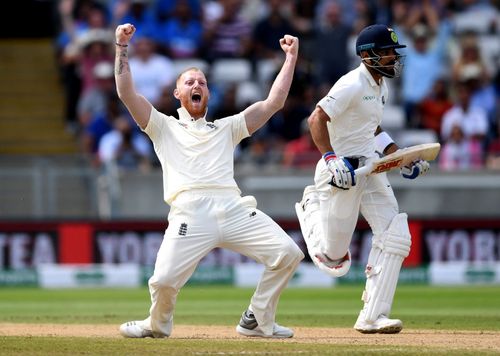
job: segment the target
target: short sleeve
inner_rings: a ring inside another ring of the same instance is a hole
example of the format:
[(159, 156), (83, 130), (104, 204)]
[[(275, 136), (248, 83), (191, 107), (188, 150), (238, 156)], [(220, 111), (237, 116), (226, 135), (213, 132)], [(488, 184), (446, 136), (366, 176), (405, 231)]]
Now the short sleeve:
[(227, 123), (230, 125), (232, 133), (232, 138), (235, 147), (239, 143), (245, 138), (250, 136), (248, 130), (243, 112), (219, 120), (222, 123)]
[(163, 135), (163, 131), (166, 130), (167, 122), (167, 117), (159, 112), (153, 107), (152, 107), (149, 120), (147, 126), (143, 130), (150, 138), (155, 145), (160, 145), (161, 141), (160, 139)]
[(329, 93), (318, 102), (317, 106), (321, 107), (326, 114), (331, 118), (329, 119), (334, 119), (342, 114), (349, 106), (352, 96), (353, 96), (352, 91), (353, 86), (343, 85), (336, 85), (330, 89)]

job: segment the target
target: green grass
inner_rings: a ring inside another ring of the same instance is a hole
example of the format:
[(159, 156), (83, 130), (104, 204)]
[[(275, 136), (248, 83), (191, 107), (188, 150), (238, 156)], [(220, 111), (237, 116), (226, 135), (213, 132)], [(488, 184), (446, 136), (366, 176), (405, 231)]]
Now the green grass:
[[(75, 355), (285, 355), (419, 355), (425, 354), (440, 355), (466, 355), (489, 354), (486, 350), (474, 350), (457, 347), (452, 350), (426, 345), (424, 339), (419, 347), (398, 344), (390, 345), (373, 343), (373, 335), (360, 335), (356, 339), (334, 344), (322, 342), (303, 342), (297, 339), (289, 341), (257, 339), (205, 339), (173, 338), (167, 340), (75, 337), (0, 337), (0, 355), (40, 355), (44, 356)], [(104, 289), (48, 290), (32, 288), (0, 288), (0, 323), (21, 323), (112, 324), (117, 325), (128, 320), (145, 318), (149, 308), (149, 295), (147, 289)], [(406, 329), (423, 329), (500, 331), (499, 286), (445, 287), (413, 286), (402, 285), (398, 289), (393, 309), (392, 316), (403, 319)], [(350, 285), (327, 289), (285, 289), (279, 305), (277, 320), (287, 326), (352, 327), (362, 304), (360, 297), (363, 287)], [(206, 287), (187, 286), (180, 293), (176, 309), (175, 320), (176, 325), (187, 324), (201, 325), (210, 324), (235, 326), (241, 314), (248, 304), (254, 289), (243, 289), (216, 286)], [(495, 354), (499, 348), (491, 350), (490, 354)]]
[[(85, 323), (116, 324), (128, 320), (145, 318), (149, 308), (149, 295), (147, 289), (91, 289), (69, 290), (46, 290), (30, 288), (2, 288), (0, 292), (0, 322), (55, 323)], [(500, 286), (442, 287), (416, 286), (402, 286), (398, 288), (391, 316), (401, 318), (407, 328), (428, 329), (500, 330), (500, 310), (498, 302), (500, 294)], [(362, 305), (360, 298), (363, 286), (341, 286), (329, 289), (286, 289), (283, 293), (278, 309), (277, 320), (283, 324), (295, 326), (351, 327)], [(180, 291), (175, 316), (177, 324), (201, 324), (234, 325), (242, 312), (247, 306), (254, 290), (229, 287), (200, 287), (188, 286)]]

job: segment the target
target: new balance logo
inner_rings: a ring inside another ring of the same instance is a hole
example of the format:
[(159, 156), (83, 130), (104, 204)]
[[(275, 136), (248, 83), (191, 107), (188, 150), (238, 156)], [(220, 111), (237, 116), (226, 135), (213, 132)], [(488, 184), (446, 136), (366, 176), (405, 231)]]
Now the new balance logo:
[(372, 173), (379, 173), (387, 171), (400, 166), (403, 160), (402, 159), (399, 159), (391, 161), (384, 163), (382, 163), (378, 165), (373, 169)]
[(185, 223), (181, 223), (180, 226), (178, 233), (179, 236), (186, 236), (187, 232), (187, 224)]

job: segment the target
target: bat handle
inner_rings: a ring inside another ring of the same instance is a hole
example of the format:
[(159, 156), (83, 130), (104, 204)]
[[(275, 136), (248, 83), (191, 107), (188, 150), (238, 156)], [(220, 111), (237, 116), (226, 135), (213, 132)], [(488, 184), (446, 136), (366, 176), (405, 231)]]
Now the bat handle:
[(368, 164), (364, 166), (359, 168), (354, 171), (356, 176), (360, 177), (365, 176), (369, 174), (372, 168), (372, 164)]

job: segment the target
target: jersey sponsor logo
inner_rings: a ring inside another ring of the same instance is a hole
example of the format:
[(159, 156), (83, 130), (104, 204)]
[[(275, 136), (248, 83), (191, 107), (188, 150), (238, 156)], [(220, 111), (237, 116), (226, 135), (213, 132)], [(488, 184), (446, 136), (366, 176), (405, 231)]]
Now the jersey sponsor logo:
[(362, 99), (366, 101), (373, 100), (377, 99), (376, 98), (376, 96), (370, 95), (371, 96), (366, 95), (368, 96), (363, 96)]
[(181, 223), (179, 228), (178, 235), (181, 236), (186, 236), (187, 232), (187, 223)]
[(206, 126), (212, 129), (217, 129), (218, 127), (213, 123), (207, 123)]
[(398, 159), (393, 161), (392, 161), (382, 164), (381, 164), (374, 168), (373, 173), (379, 173), (387, 171), (393, 168), (397, 167), (401, 164), (403, 160), (402, 159)]
[(188, 127), (186, 123), (180, 122), (178, 120), (178, 124), (183, 127), (186, 128)]
[(337, 100), (333, 97), (329, 95), (328, 94), (325, 98), (325, 100), (328, 104), (330, 101), (335, 101)]

